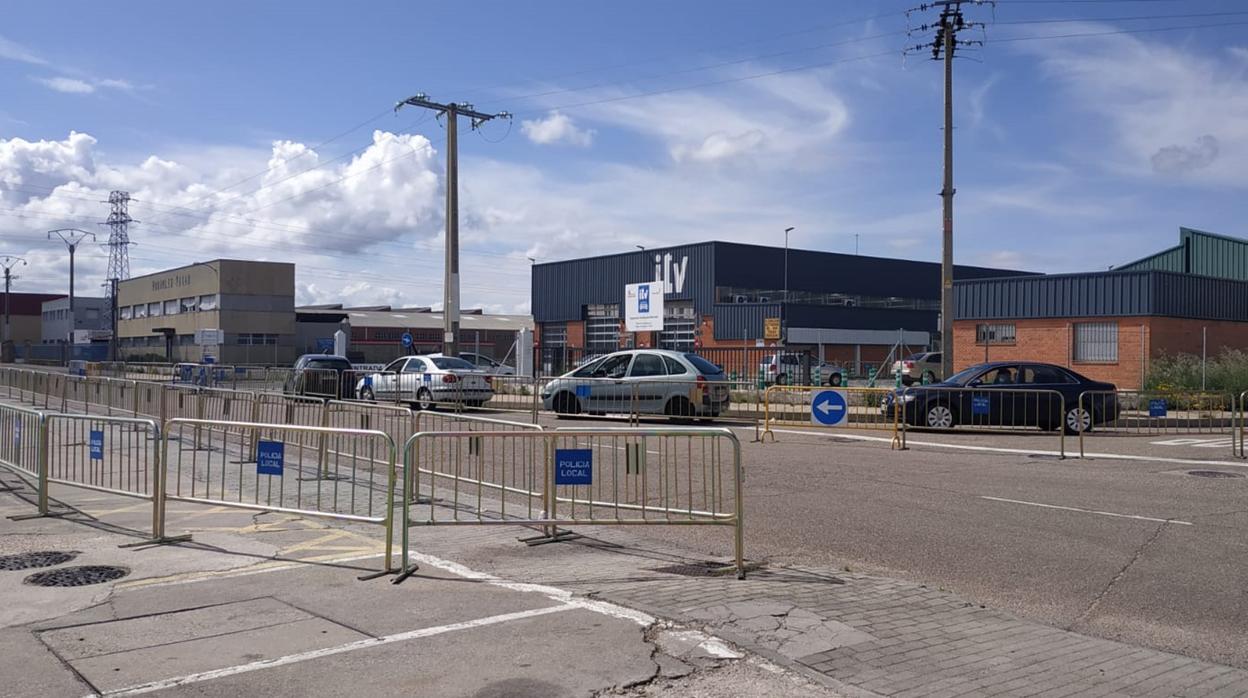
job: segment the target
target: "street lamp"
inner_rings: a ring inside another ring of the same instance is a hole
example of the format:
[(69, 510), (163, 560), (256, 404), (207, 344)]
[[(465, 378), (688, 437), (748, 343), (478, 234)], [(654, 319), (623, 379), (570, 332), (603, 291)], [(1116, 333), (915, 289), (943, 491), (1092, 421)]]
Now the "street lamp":
[(787, 304), (789, 297), (789, 283), (788, 274), (789, 252), (789, 233), (796, 228), (791, 226), (784, 229), (785, 241), (784, 264), (784, 288), (783, 301)]
[(0, 265), (3, 269), (5, 294), (4, 311), (3, 342), (6, 343), (10, 341), (10, 312), (11, 280), (12, 278), (11, 269), (19, 264), (26, 266), (27, 262), (24, 258), (8, 255), (4, 255), (0, 257)]

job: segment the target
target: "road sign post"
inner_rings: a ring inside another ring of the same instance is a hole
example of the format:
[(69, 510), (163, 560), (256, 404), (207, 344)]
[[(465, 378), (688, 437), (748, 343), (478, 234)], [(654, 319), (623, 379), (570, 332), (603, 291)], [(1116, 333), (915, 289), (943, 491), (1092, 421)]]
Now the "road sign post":
[(844, 390), (830, 389), (815, 392), (812, 397), (810, 408), (812, 425), (820, 426), (838, 427), (847, 425), (849, 420), (848, 402)]

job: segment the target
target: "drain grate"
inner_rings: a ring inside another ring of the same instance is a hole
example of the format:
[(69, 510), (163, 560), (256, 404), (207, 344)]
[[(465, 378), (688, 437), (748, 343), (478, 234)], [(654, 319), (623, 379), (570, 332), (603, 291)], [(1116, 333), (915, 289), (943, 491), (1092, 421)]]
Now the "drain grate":
[(47, 587), (78, 587), (103, 583), (121, 578), (129, 574), (129, 570), (125, 567), (94, 565), (68, 567), (36, 573), (29, 576), (24, 580), (24, 584)]
[(1198, 477), (1209, 478), (1242, 478), (1246, 476), (1244, 474), (1231, 472), (1210, 470), (1193, 470), (1187, 472), (1187, 474)]
[(734, 565), (713, 561), (701, 561), (692, 563), (674, 565), (655, 569), (651, 571), (691, 577), (713, 577), (734, 574), (736, 569)]
[(80, 553), (76, 551), (34, 551), (20, 554), (0, 556), (0, 570), (11, 571), (55, 566), (68, 562), (76, 558)]

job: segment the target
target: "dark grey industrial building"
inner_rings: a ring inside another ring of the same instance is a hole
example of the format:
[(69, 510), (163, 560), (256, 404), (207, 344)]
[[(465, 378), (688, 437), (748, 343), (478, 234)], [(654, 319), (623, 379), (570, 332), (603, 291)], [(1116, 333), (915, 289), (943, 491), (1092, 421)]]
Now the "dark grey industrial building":
[[(931, 346), (938, 337), (940, 265), (935, 263), (813, 251), (725, 242), (706, 242), (534, 265), (532, 285), (532, 307), (537, 340), (544, 353), (598, 354), (630, 346), (701, 350), (780, 345), (811, 350), (827, 360), (855, 367), (882, 361), (898, 341), (913, 350)], [(661, 280), (665, 282), (664, 331), (632, 335), (624, 330), (622, 307), (625, 284)], [(955, 268), (955, 279), (971, 279), (1026, 274), (1019, 271), (960, 266)], [(765, 338), (764, 320), (779, 317), (782, 329), (779, 340)]]

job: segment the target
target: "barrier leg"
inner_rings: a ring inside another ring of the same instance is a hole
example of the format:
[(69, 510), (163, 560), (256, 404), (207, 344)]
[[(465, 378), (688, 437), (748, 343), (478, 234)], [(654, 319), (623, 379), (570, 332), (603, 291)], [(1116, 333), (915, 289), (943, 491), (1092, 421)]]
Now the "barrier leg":
[(121, 548), (135, 548), (192, 541), (192, 535), (166, 536), (166, 512), (167, 476), (165, 469), (167, 454), (167, 437), (162, 437), (162, 433), (156, 433), (154, 438), (153, 469), (152, 526), (152, 535), (150, 539), (117, 546)]
[[(546, 509), (542, 512), (542, 518), (553, 520), (557, 518), (557, 500), (553, 475), (555, 466), (555, 450), (551, 445), (551, 439), (544, 439), (543, 495)], [(530, 547), (580, 538), (581, 536), (569, 530), (561, 529), (555, 524), (550, 524), (542, 526), (542, 534), (535, 536), (517, 538)]]
[(62, 516), (65, 512), (50, 512), (49, 503), (49, 439), (45, 415), (40, 415), (39, 418), (36, 437), (36, 458), (38, 465), (37, 504), (37, 513), (12, 516), (8, 517), (10, 520), (17, 521), (48, 517)]

